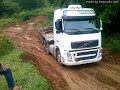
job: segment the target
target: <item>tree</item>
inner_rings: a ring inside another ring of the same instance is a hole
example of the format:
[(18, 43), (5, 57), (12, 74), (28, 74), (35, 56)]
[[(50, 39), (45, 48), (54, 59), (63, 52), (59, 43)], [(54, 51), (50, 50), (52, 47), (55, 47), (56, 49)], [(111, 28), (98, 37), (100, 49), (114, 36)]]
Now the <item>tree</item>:
[(4, 14), (3, 13), (3, 3), (2, 5), (3, 0), (0, 0), (0, 15)]
[(0, 3), (0, 15), (10, 15), (14, 13), (15, 12), (20, 9), (19, 6), (18, 2), (17, 2), (13, 0), (1, 0)]
[(19, 4), (22, 9), (24, 9), (29, 10), (37, 8), (36, 7), (36, 2), (33, 0), (19, 0)]
[(27, 10), (31, 10), (39, 7), (39, 8), (43, 6), (44, 2), (45, 1), (39, 0), (19, 0), (19, 4), (21, 8)]

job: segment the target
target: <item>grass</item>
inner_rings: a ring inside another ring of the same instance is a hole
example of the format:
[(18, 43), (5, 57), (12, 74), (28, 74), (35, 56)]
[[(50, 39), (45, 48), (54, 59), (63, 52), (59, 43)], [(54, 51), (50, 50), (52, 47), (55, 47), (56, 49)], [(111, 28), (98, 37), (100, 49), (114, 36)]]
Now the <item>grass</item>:
[(103, 37), (103, 47), (105, 48), (107, 48), (111, 51), (109, 52), (115, 53), (116, 52), (120, 52), (120, 34), (118, 33), (114, 33), (116, 34), (104, 34)]
[[(0, 36), (0, 63), (2, 63), (4, 65), (9, 66), (12, 71), (13, 77), (16, 85), (17, 85), (21, 86), (21, 90), (51, 90), (51, 89), (50, 85), (49, 85), (47, 80), (42, 76), (40, 74), (32, 64), (31, 62), (25, 62), (24, 60), (20, 59), (20, 56), (23, 52), (20, 50), (14, 47), (14, 45), (10, 39), (1, 33)], [(8, 89), (7, 84), (5, 78), (5, 77), (0, 75), (0, 90), (6, 90)]]
[(16, 19), (11, 17), (4, 17), (0, 18), (0, 28), (1, 28), (5, 25), (12, 22), (16, 22), (20, 21)]
[[(10, 53), (1, 57), (0, 58), (0, 62), (5, 65), (11, 68), (13, 75), (16, 86), (17, 85), (21, 86), (21, 90), (51, 90), (51, 89), (46, 79), (42, 76), (41, 76), (34, 66), (33, 66), (31, 62), (27, 62), (27, 63), (25, 62), (21, 59), (19, 57), (22, 52), (23, 51), (21, 51), (17, 49), (13, 49)], [(0, 90), (7, 90), (7, 86), (4, 76), (1, 77), (0, 75)]]

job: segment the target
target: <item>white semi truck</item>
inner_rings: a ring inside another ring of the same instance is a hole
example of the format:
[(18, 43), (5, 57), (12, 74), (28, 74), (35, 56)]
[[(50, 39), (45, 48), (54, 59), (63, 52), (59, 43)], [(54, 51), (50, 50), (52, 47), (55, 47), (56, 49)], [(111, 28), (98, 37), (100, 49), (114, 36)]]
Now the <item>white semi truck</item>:
[(70, 66), (83, 64), (96, 62), (100, 61), (102, 58), (102, 54), (101, 39), (102, 21), (99, 19), (97, 19), (95, 12), (92, 8), (84, 8), (80, 6), (82, 5), (69, 5), (68, 8), (64, 8), (55, 10), (54, 12), (53, 27), (45, 28), (38, 28), (40, 39), (44, 46), (47, 53), (50, 53), (54, 55), (60, 65), (64, 64), (65, 65)]

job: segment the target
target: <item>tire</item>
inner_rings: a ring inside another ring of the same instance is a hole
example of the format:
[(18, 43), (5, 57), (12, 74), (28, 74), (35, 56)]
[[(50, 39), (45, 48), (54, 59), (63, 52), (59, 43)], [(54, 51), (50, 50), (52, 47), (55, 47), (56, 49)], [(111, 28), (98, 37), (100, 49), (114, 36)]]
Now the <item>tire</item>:
[(57, 60), (59, 65), (62, 66), (63, 66), (62, 62), (61, 61), (61, 55), (59, 50), (57, 50), (56, 55)]
[(48, 55), (50, 55), (49, 46), (47, 42), (45, 45), (45, 49)]
[(43, 36), (40, 36), (40, 40), (43, 45), (44, 45), (44, 40)]

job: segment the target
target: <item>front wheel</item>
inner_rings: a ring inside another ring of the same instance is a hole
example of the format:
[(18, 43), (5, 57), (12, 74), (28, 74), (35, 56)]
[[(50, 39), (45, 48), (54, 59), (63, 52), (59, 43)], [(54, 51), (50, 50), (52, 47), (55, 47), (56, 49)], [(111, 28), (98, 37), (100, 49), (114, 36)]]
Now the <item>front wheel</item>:
[(59, 50), (57, 50), (56, 54), (57, 60), (59, 65), (62, 66), (63, 65), (61, 61), (61, 55)]

